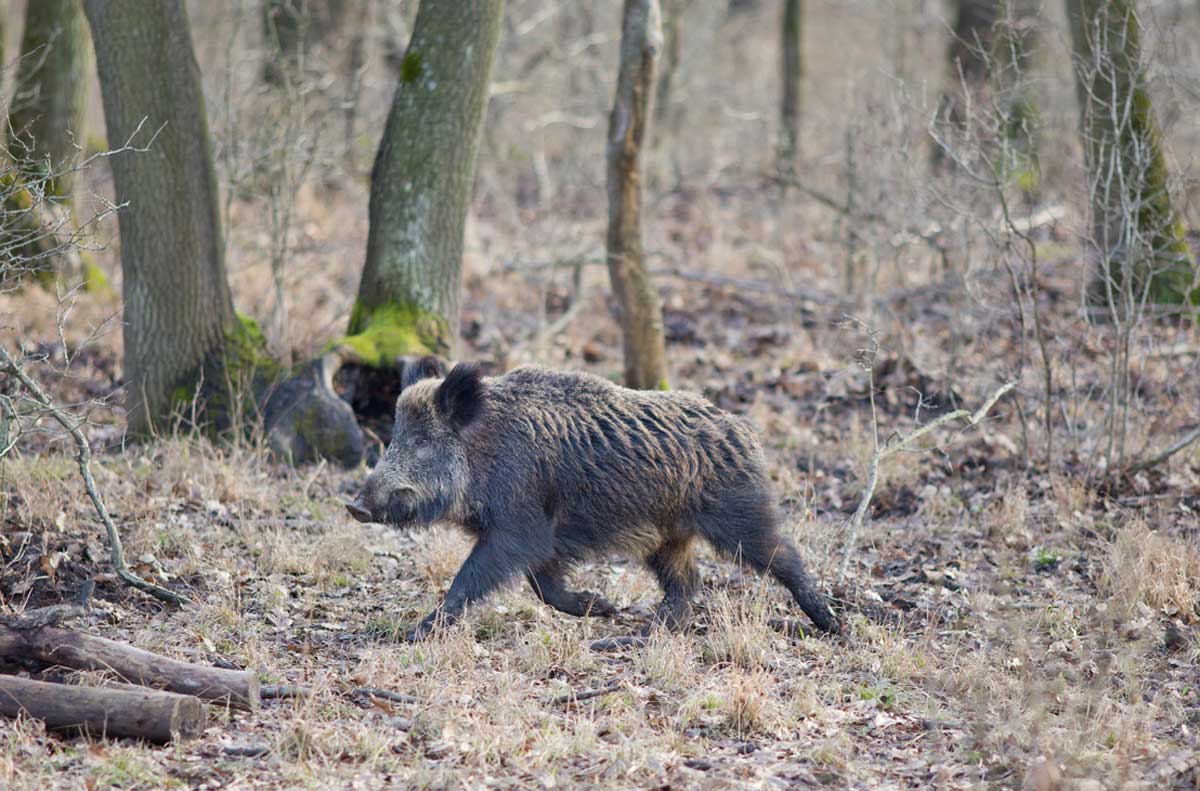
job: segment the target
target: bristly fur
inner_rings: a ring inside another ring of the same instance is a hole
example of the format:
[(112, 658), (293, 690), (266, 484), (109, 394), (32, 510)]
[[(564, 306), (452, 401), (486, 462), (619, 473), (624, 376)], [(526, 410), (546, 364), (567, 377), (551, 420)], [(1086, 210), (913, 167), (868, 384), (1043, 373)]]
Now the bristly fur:
[[(803, 569), (797, 550), (779, 532), (781, 520), (758, 439), (747, 422), (688, 392), (631, 391), (589, 374), (525, 366), (500, 377), (482, 378), (474, 365), (458, 364), (443, 380), (419, 381), (404, 389), (398, 400), (393, 440), (383, 460), (372, 473), (351, 512), (406, 528), (430, 516), (459, 524), (478, 539), (438, 612), (422, 622), (413, 637), (427, 634), (435, 614), (453, 620), (466, 607), (522, 573), (544, 602), (574, 615), (612, 613), (613, 606), (594, 594), (567, 589), (564, 577), (576, 561), (617, 552), (642, 558), (657, 577), (665, 595), (657, 617), (671, 627), (687, 623), (699, 578), (691, 545), (698, 538), (780, 581), (819, 628), (836, 632), (840, 627)], [(392, 505), (393, 494), (408, 504)]]

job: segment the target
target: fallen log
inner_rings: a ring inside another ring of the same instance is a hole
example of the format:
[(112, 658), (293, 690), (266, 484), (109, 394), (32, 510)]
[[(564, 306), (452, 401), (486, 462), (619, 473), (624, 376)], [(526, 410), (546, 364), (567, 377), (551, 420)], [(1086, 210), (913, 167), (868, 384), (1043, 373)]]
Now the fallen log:
[(202, 702), (196, 697), (168, 692), (127, 687), (88, 687), (44, 682), (0, 674), (0, 715), (11, 718), (24, 715), (44, 722), (47, 728), (55, 730), (77, 730), (94, 737), (126, 737), (143, 739), (156, 744), (170, 743), (175, 737), (190, 738), (200, 735), (205, 728), (206, 714)]
[(85, 633), (53, 626), (17, 627), (0, 623), (0, 657), (38, 661), (80, 670), (107, 671), (126, 683), (162, 689), (245, 710), (257, 710), (260, 701), (259, 680), (254, 672), (223, 669), (194, 664), (160, 656), (144, 650)]

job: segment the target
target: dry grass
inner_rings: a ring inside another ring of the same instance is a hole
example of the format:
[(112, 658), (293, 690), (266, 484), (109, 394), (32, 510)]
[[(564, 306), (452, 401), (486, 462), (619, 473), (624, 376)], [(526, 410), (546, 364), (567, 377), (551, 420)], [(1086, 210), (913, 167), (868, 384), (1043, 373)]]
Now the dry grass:
[[(887, 466), (847, 578), (847, 638), (791, 637), (770, 628), (771, 619), (802, 617), (779, 587), (704, 554), (705, 590), (693, 630), (654, 634), (645, 648), (609, 654), (588, 650), (590, 641), (639, 629), (660, 592), (636, 562), (596, 562), (573, 581), (626, 608), (616, 622), (574, 619), (543, 606), (522, 583), (470, 611), (463, 622), (414, 647), (398, 639), (443, 595), (469, 544), (445, 528), (404, 535), (351, 522), (339, 504), (365, 472), (273, 467), (254, 438), (219, 445), (167, 425), (153, 443), (122, 447), (119, 407), (95, 408), (96, 474), (140, 573), (195, 594), (186, 611), (166, 610), (118, 586), (104, 572), (105, 549), (67, 455), (43, 437), (0, 463), (0, 603), (6, 610), (71, 596), (82, 578), (97, 576), (100, 616), (79, 626), (178, 658), (253, 667), (267, 683), (306, 684), (310, 697), (268, 703), (255, 715), (214, 711), (203, 738), (166, 749), (47, 735), (37, 722), (0, 722), (0, 788), (7, 790), (209, 788), (962, 788), (1099, 789), (1196, 787), (1196, 771), (1158, 774), (1162, 760), (1196, 750), (1199, 568), (1195, 514), (1200, 452), (1194, 448), (1118, 492), (1101, 492), (1088, 461), (1099, 444), (1107, 329), (1079, 324), (1074, 228), (1086, 225), (1076, 210), (1039, 240), (1050, 323), (1062, 396), (1056, 472), (1026, 474), (1021, 420), (1010, 411), (934, 453), (897, 457)], [(925, 124), (943, 75), (944, 22), (908, 3), (812, 2), (803, 174), (842, 201), (854, 144), (860, 206), (886, 223), (859, 223), (763, 183), (773, 148), (775, 52), (762, 41), (776, 7), (725, 19), (722, 3), (695, 3), (679, 94), (685, 136), (648, 154), (647, 247), (676, 267), (766, 284), (767, 294), (662, 278), (673, 382), (751, 418), (760, 430), (793, 535), (815, 575), (830, 583), (844, 555), (844, 523), (873, 443), (863, 372), (853, 363), (865, 338), (841, 325), (847, 310), (878, 330), (892, 374), (880, 375), (880, 437), (911, 427), (920, 392), (954, 390), (967, 401), (1012, 374), (1019, 379), (1031, 447), (1040, 447), (1037, 372), (1015, 322), (997, 255), (950, 206), (990, 218), (993, 207), (936, 200), (927, 187)], [(584, 34), (561, 10), (503, 45), (497, 80), (520, 89), (492, 97), (465, 257), (465, 353), (504, 365), (529, 360), (618, 376), (621, 358), (602, 265), (584, 267), (582, 307), (565, 331), (531, 344), (569, 295), (570, 270), (526, 266), (596, 255), (603, 243), (603, 133), (619, 3), (597, 4), (594, 41), (581, 55), (560, 46)], [(312, 353), (345, 328), (366, 238), (366, 172), (393, 86), (373, 54), (361, 107), (358, 170), (300, 190), (286, 337), (298, 357)], [(121, 356), (117, 294), (80, 297), (62, 329), (72, 346), (102, 326), (95, 353), (48, 380), (61, 401), (80, 402), (118, 387)], [(1045, 200), (1072, 202), (1079, 177), (1072, 90), (1059, 47), (1044, 52)], [(1157, 448), (1200, 398), (1195, 355), (1154, 358), (1139, 369), (1138, 440)], [(236, 193), (227, 262), (238, 307), (262, 318), (271, 302), (264, 200)], [(54, 294), (0, 295), (0, 318), (61, 365)], [(190, 3), (208, 91), (220, 97), (229, 21), (216, 7)], [(1180, 93), (1171, 133), (1181, 170), (1194, 158), (1195, 102)], [(846, 304), (816, 305), (770, 293), (777, 286), (839, 292), (854, 283)], [(1145, 326), (1146, 347), (1195, 345), (1195, 328)], [(235, 93), (254, 103), (255, 50), (238, 48)], [(933, 224), (946, 229), (947, 259), (896, 230)], [(349, 693), (363, 685), (414, 695), (416, 705), (366, 701)], [(218, 146), (244, 138), (221, 107), (211, 112)], [(1194, 20), (1165, 54), (1190, 67)], [(535, 20), (542, 0), (509, 0), (513, 20)], [(115, 248), (98, 257), (120, 292)], [(263, 745), (262, 757), (224, 755), (229, 746)], [(605, 694), (565, 705), (560, 696), (604, 688)], [(553, 121), (562, 112), (598, 121), (593, 127)]]

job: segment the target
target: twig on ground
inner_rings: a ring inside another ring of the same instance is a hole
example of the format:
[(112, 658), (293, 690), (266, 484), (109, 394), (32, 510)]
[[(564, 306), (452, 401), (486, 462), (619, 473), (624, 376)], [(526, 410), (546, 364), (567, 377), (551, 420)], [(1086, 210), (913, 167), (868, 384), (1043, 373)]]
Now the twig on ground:
[(1148, 458), (1133, 464), (1126, 468), (1125, 474), (1133, 474), (1151, 468), (1166, 461), (1175, 454), (1200, 439), (1200, 424), (1186, 432), (1177, 440), (1161, 452)]
[(615, 679), (610, 681), (603, 687), (578, 691), (572, 691), (555, 697), (547, 701), (547, 705), (557, 705), (572, 704), (613, 693), (621, 689), (621, 679)]
[(405, 694), (394, 692), (384, 689), (372, 687), (356, 687), (350, 693), (354, 695), (377, 698), (397, 703), (414, 704), (421, 702), (418, 698)]
[(596, 651), (605, 651), (628, 647), (642, 647), (646, 645), (648, 640), (645, 636), (639, 635), (631, 635), (606, 638), (594, 641), (590, 645), (590, 649)]
[(227, 746), (223, 746), (220, 751), (222, 755), (238, 757), (260, 757), (266, 755), (270, 752), (270, 748), (266, 745), (231, 745)]
[(969, 427), (979, 424), (997, 402), (1001, 398), (1015, 387), (1015, 382), (1008, 382), (995, 391), (975, 413), (961, 409), (944, 414), (904, 435), (894, 435), (881, 445), (877, 444), (869, 465), (867, 482), (858, 505), (848, 524), (847, 545), (838, 578), (839, 582), (845, 578), (850, 559), (854, 551), (858, 533), (861, 529), (878, 481), (878, 470), (882, 461), (897, 453), (911, 449), (915, 442), (940, 427), (957, 420), (965, 420)]
[(259, 695), (261, 699), (291, 699), (308, 697), (312, 694), (310, 689), (304, 686), (296, 685), (283, 684), (281, 685), (264, 685), (260, 686)]
[(143, 591), (163, 601), (181, 605), (189, 602), (187, 597), (143, 579), (131, 571), (126, 564), (121, 537), (100, 495), (90, 468), (91, 453), (89, 442), (80, 429), (80, 423), (70, 419), (66, 413), (54, 403), (40, 386), (33, 380), (4, 348), (0, 346), (0, 356), (5, 368), (29, 391), (35, 401), (61, 425), (71, 435), (77, 450), (76, 461), (88, 495), (106, 531), (110, 547), (110, 560), (118, 577), (131, 586)]

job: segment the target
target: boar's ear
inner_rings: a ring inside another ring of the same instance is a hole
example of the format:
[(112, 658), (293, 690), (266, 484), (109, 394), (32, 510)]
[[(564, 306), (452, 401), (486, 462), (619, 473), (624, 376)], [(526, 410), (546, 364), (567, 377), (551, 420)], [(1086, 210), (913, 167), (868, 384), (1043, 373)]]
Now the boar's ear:
[(405, 358), (401, 379), (401, 390), (406, 389), (422, 379), (442, 377), (446, 375), (446, 366), (439, 358), (431, 355), (418, 358), (414, 357)]
[(484, 389), (478, 365), (470, 363), (458, 363), (449, 373), (438, 388), (434, 396), (435, 405), (440, 415), (457, 431), (467, 426), (479, 415), (484, 405)]

